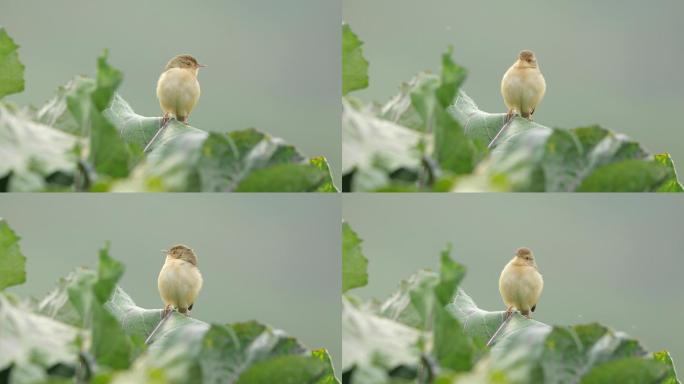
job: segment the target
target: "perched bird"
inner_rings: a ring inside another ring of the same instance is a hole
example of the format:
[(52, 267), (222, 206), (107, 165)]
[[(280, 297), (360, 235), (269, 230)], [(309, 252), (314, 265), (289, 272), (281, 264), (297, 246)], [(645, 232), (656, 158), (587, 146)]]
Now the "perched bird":
[(180, 55), (171, 59), (166, 66), (158, 81), (156, 93), (162, 110), (164, 114), (162, 126), (172, 117), (184, 123), (187, 123), (189, 114), (194, 108), (200, 96), (200, 87), (197, 77), (199, 68), (205, 66), (198, 63), (196, 59), (189, 55)]
[(507, 121), (515, 114), (521, 114), (523, 117), (531, 120), (537, 106), (540, 102), (545, 94), (546, 86), (545, 80), (540, 70), (535, 56), (533, 52), (526, 50), (522, 50), (519, 54), (517, 61), (507, 70), (503, 77), (501, 84), (501, 93), (505, 103), (508, 108)]
[(174, 308), (179, 312), (185, 314), (192, 309), (195, 300), (203, 284), (203, 280), (197, 265), (197, 258), (193, 250), (183, 245), (177, 245), (166, 251), (166, 259), (158, 277), (158, 287), (160, 295), (165, 305), (164, 314), (170, 311)]
[(516, 309), (523, 315), (530, 319), (530, 311), (534, 312), (543, 288), (543, 280), (542, 276), (539, 272), (532, 251), (528, 248), (522, 247), (517, 250), (515, 255), (511, 261), (506, 265), (501, 273), (499, 281), (499, 288), (503, 301), (507, 307), (507, 317)]

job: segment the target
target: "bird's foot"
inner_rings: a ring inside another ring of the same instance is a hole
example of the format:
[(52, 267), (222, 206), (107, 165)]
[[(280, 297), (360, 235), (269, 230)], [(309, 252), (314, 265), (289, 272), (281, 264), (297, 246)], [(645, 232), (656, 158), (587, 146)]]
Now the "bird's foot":
[(179, 116), (178, 119), (178, 121), (186, 125), (188, 125), (188, 116)]
[(516, 114), (514, 110), (512, 109), (508, 110), (508, 111), (504, 120), (504, 124), (503, 125), (507, 124)]
[(508, 307), (504, 315), (504, 321), (508, 319), (513, 313), (513, 307)]
[(165, 113), (162, 118), (160, 123), (160, 127), (163, 127), (169, 122), (170, 118), (168, 113)]
[(162, 318), (166, 317), (169, 313), (173, 311), (173, 307), (170, 305), (166, 305), (163, 311), (162, 312), (161, 316)]

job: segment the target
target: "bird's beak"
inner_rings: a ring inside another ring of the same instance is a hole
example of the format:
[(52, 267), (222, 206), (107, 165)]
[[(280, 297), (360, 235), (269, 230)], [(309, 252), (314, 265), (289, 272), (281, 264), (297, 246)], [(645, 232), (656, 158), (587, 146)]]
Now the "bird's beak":
[(202, 64), (198, 64), (198, 67), (202, 67), (203, 68), (208, 66), (203, 64)]
[(168, 253), (168, 250), (162, 250), (164, 249), (160, 250), (160, 252), (162, 252), (164, 254)]

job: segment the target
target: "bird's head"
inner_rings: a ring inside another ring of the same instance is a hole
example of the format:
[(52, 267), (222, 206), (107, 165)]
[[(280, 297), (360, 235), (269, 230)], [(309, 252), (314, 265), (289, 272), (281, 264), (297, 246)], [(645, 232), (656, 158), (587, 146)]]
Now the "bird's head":
[(167, 259), (177, 259), (185, 261), (197, 266), (197, 257), (192, 249), (184, 245), (175, 245), (169, 249), (166, 253)]
[(206, 67), (206, 65), (199, 64), (197, 60), (193, 56), (189, 55), (178, 55), (171, 59), (167, 64), (164, 71), (174, 68), (180, 68), (193, 70), (196, 74), (200, 67)]
[(516, 260), (523, 264), (528, 265), (536, 265), (534, 256), (532, 252), (529, 248), (525, 247), (521, 247), (516, 250), (515, 256)]
[(535, 55), (532, 51), (526, 50), (524, 50), (519, 53), (518, 58), (518, 66), (525, 68), (536, 68), (537, 66), (537, 61)]

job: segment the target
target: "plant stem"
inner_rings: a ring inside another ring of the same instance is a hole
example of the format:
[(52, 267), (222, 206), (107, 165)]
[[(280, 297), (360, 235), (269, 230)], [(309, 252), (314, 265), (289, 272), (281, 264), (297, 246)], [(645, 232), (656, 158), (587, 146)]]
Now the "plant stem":
[(490, 142), (488, 146), (488, 149), (491, 149), (493, 145), (499, 137), (510, 124), (515, 117), (516, 116), (511, 116), (503, 125), (502, 127), (492, 140)]
[(508, 316), (506, 317), (498, 328), (491, 337), (485, 346), (489, 347), (492, 345), (498, 335), (508, 323), (513, 316), (514, 312), (510, 312), (510, 313), (507, 312)]
[(170, 121), (170, 119), (169, 119), (159, 128), (151, 140), (148, 142), (143, 151), (143, 153), (147, 153), (151, 146), (156, 140), (158, 137), (168, 125)]
[(157, 325), (150, 334), (145, 341), (145, 345), (149, 345), (153, 337), (156, 333), (171, 315), (175, 310), (171, 308), (166, 314), (159, 322)]

